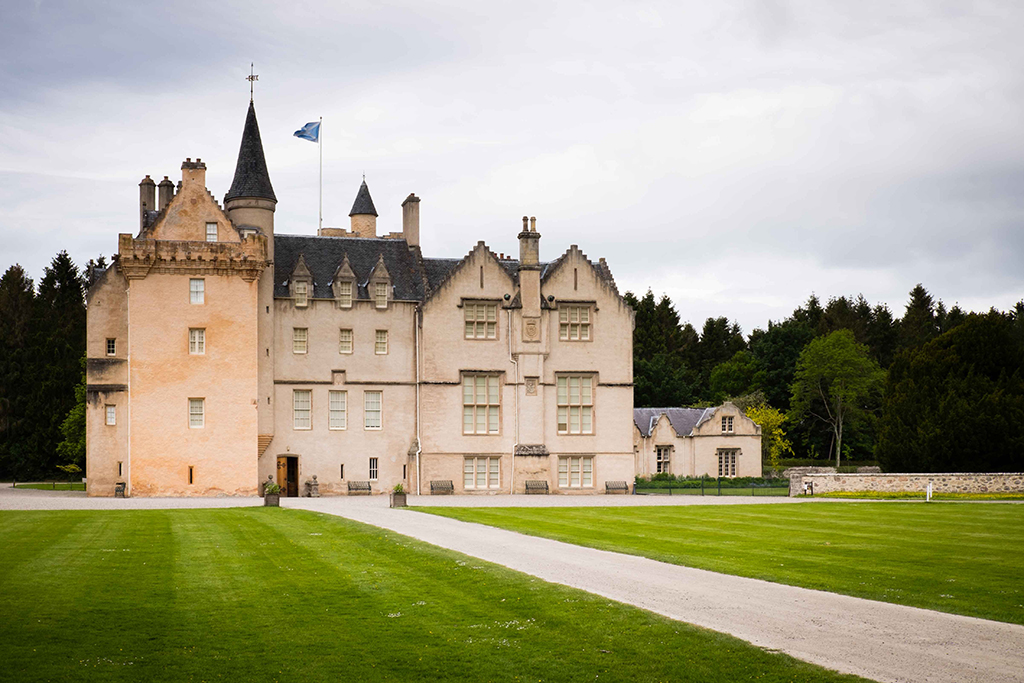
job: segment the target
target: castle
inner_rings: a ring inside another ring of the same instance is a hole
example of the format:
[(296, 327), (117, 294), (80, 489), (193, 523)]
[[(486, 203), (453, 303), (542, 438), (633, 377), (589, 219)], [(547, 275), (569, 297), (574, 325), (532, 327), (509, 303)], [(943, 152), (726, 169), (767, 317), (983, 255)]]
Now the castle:
[(606, 482), (631, 481), (635, 473), (632, 371), (633, 312), (620, 295), (605, 259), (591, 261), (574, 244), (554, 260), (542, 261), (535, 218), (514, 226), (519, 242), (518, 259), (496, 254), (481, 241), (461, 259), (429, 258), (421, 252), (419, 198), (411, 194), (404, 200), (401, 231), (379, 236), (376, 210), (365, 180), (357, 192), (349, 229), (322, 229), (317, 236), (275, 234), (274, 215), (277, 202), (266, 163), (254, 106), (250, 101), (232, 184), (220, 205), (206, 187), (204, 162), (185, 159), (180, 183), (146, 177), (140, 184), (139, 234), (119, 234), (117, 257), (89, 289), (87, 357), (87, 484), (89, 495), (110, 496), (121, 481), (131, 496), (256, 495), (268, 479), (282, 484), (285, 495), (298, 495), (315, 474), (320, 493), (347, 493), (354, 482), (381, 493), (399, 484), (415, 494), (449, 482), (456, 493), (522, 493), (529, 482), (555, 493), (605, 493)]

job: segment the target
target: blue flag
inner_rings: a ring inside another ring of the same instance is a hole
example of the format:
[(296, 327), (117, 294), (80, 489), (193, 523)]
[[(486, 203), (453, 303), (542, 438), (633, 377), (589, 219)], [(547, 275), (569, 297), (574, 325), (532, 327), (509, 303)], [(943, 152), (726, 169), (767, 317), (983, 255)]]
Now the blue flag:
[(319, 121), (315, 122), (311, 122), (304, 125), (301, 129), (294, 132), (294, 136), (303, 139), (315, 142), (318, 142), (320, 123)]

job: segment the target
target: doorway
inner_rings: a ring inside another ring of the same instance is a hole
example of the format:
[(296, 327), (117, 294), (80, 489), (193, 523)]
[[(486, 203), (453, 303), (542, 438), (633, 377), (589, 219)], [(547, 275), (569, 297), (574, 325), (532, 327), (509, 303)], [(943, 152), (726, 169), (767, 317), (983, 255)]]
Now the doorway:
[(298, 497), (299, 493), (298, 480), (298, 460), (297, 456), (278, 456), (277, 461), (277, 482), (281, 489), (281, 495), (288, 497)]

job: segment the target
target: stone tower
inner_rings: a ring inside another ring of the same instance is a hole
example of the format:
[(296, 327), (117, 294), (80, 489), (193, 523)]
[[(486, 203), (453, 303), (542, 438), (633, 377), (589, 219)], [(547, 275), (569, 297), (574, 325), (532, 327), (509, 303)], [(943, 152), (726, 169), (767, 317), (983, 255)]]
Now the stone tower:
[(364, 177), (350, 214), (352, 235), (359, 237), (376, 237), (376, 220), (378, 215), (376, 211)]
[(274, 328), (274, 216), (277, 200), (270, 180), (253, 102), (250, 101), (240, 145), (233, 182), (224, 199), (225, 210), (239, 231), (255, 230), (266, 237), (268, 267), (262, 272), (259, 283), (258, 310), (258, 346), (256, 350), (259, 365), (258, 394), (257, 398), (259, 435), (258, 456), (270, 445), (273, 433)]

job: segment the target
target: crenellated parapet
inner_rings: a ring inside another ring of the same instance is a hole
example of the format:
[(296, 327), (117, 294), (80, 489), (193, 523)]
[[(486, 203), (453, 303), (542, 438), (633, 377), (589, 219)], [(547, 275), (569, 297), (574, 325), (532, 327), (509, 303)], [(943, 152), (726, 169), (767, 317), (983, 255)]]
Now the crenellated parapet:
[(151, 273), (165, 273), (227, 275), (238, 275), (248, 282), (255, 281), (267, 266), (267, 236), (256, 234), (246, 234), (240, 242), (210, 242), (140, 239), (123, 232), (119, 237), (118, 265), (128, 280), (144, 278)]

